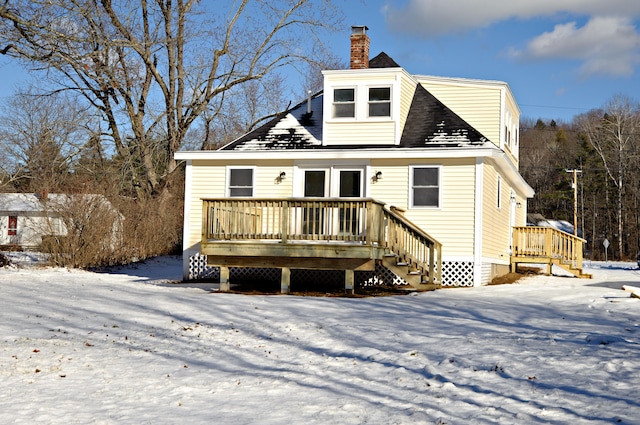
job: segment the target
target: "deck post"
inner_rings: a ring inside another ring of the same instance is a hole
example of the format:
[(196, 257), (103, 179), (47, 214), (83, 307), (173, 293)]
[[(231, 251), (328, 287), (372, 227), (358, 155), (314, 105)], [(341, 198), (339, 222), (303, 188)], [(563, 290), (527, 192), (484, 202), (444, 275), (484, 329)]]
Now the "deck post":
[(281, 270), (281, 293), (284, 294), (288, 294), (290, 291), (290, 278), (291, 272), (290, 268), (286, 267), (282, 267)]
[(221, 266), (220, 269), (220, 291), (225, 292), (231, 291), (230, 290), (229, 275), (230, 275), (229, 271), (229, 267)]
[(355, 293), (354, 288), (354, 270), (345, 270), (345, 292), (349, 294), (353, 294)]

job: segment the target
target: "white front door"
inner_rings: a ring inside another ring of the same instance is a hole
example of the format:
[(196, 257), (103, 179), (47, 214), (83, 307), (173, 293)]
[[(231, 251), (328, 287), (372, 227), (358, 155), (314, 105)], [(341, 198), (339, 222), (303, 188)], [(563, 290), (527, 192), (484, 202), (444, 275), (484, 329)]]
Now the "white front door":
[[(361, 198), (364, 193), (364, 184), (365, 166), (327, 166), (325, 167), (309, 167), (301, 168), (302, 174), (302, 180), (301, 191), (299, 186), (298, 193), (302, 192), (302, 196), (310, 198), (321, 198), (325, 197), (336, 198)], [(309, 208), (303, 212), (302, 232), (306, 234), (324, 234), (324, 232), (333, 233), (338, 232), (342, 234), (346, 233), (355, 234), (359, 232), (358, 226), (362, 218), (353, 210), (342, 208), (330, 211), (322, 208)]]

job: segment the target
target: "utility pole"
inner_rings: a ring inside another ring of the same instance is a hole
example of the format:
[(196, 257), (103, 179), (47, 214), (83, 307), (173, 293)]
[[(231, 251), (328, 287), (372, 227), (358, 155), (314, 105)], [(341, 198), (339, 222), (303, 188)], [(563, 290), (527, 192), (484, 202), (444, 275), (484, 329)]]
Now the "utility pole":
[(582, 172), (582, 170), (574, 169), (565, 169), (565, 171), (569, 173), (573, 173), (573, 181), (572, 186), (574, 193), (574, 235), (576, 236), (578, 235), (577, 218), (577, 209), (578, 211), (577, 202), (577, 174)]

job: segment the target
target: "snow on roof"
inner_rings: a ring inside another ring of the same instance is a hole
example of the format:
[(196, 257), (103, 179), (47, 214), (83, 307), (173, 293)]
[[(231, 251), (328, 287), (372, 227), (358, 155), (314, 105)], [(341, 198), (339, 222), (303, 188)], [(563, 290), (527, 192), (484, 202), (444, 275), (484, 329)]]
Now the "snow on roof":
[(34, 212), (43, 210), (43, 206), (40, 202), (40, 197), (35, 194), (17, 193), (0, 193), (0, 211), (19, 212)]
[(311, 100), (311, 113), (307, 112), (308, 101), (304, 101), (285, 113), (278, 116), (269, 122), (222, 148), (222, 150), (237, 150), (242, 151), (251, 150), (296, 149), (322, 146), (323, 99), (321, 94), (316, 94)]
[(0, 211), (4, 212), (25, 213), (30, 213), (44, 211), (48, 205), (63, 205), (75, 197), (79, 196), (87, 198), (102, 197), (107, 204), (108, 200), (101, 195), (93, 194), (70, 195), (66, 194), (48, 194), (44, 195), (32, 193), (0, 193)]

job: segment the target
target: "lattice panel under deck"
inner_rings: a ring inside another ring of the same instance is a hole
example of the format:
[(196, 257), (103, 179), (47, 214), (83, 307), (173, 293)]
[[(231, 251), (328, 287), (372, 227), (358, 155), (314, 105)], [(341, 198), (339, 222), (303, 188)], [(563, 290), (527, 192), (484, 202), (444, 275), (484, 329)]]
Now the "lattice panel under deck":
[[(474, 271), (472, 262), (458, 261), (443, 262), (443, 286), (474, 286)], [(360, 286), (383, 285), (405, 285), (406, 281), (379, 263), (374, 271), (355, 271), (355, 283)], [(338, 270), (292, 270), (291, 281), (292, 285), (302, 281), (320, 284), (325, 283), (344, 284), (344, 271)], [(231, 267), (230, 272), (230, 280), (240, 280), (255, 279), (278, 282), (280, 278), (280, 270), (272, 268), (243, 268)], [(219, 279), (219, 268), (206, 265), (206, 256), (195, 254), (189, 258), (189, 280), (207, 279), (215, 281)]]
[(198, 253), (193, 255), (189, 257), (189, 261), (188, 280), (199, 280), (204, 279), (219, 280), (219, 268), (213, 267), (207, 265), (207, 257)]
[(443, 261), (442, 286), (457, 287), (461, 286), (466, 287), (474, 286), (474, 266), (473, 262), (459, 261)]

